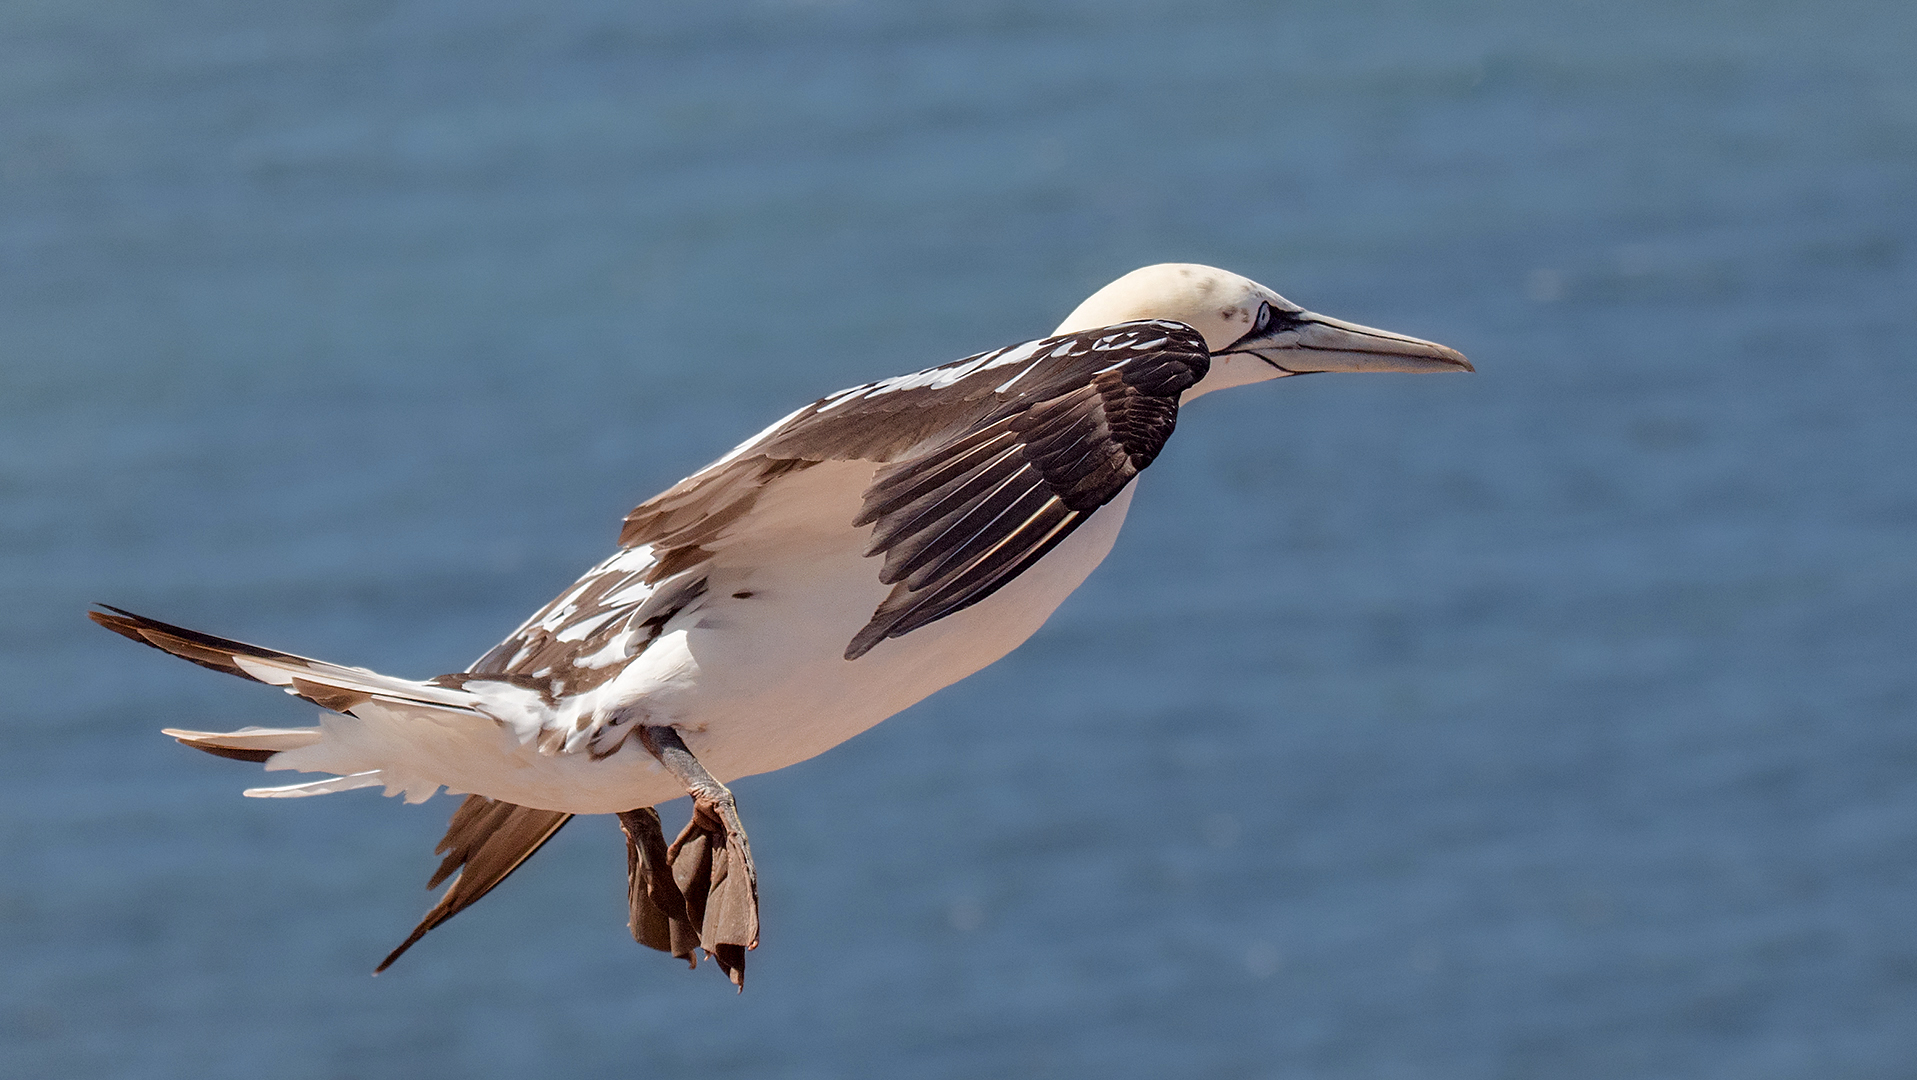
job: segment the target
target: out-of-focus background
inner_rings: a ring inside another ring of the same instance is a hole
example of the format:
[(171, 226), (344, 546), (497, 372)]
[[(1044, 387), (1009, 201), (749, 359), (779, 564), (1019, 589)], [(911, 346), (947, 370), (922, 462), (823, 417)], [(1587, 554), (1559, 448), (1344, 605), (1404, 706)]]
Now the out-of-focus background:
[[(0, 8), (0, 1074), (24, 1077), (1722, 1077), (1906, 1077), (1917, 1045), (1917, 7), (1907, 3), (951, 3), (61, 3)], [(1476, 377), (1301, 379), (1205, 399), (1145, 479), (1108, 565), (1015, 656), (819, 759), (738, 785), (764, 878), (765, 932), (744, 997), (626, 938), (621, 841), (609, 820), (580, 820), (507, 885), (374, 981), (367, 972), (428, 906), (423, 885), (451, 800), (411, 808), (366, 792), (295, 803), (240, 799), (258, 771), (173, 746), (158, 727), (309, 722), (310, 706), (137, 648), (84, 622), (96, 600), (289, 650), (416, 677), (461, 668), (610, 548), (623, 512), (790, 408), (834, 389), (1044, 333), (1088, 292), (1138, 264), (1202, 260), (1251, 275), (1315, 310), (1454, 344), (1479, 364)]]

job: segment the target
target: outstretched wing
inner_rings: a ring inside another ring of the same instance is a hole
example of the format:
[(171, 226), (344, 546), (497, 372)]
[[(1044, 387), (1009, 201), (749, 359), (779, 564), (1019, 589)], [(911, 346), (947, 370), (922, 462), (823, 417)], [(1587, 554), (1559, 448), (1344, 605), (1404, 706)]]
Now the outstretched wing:
[(882, 467), (853, 526), (876, 525), (868, 554), (885, 554), (881, 580), (898, 585), (845, 652), (853, 660), (877, 644), (983, 600), (1051, 550), (1151, 462), (1175, 426), (1178, 396), (1206, 374), (1210, 359), (1201, 335), (1184, 324), (1153, 319), (1026, 342), (914, 373), (842, 390), (791, 413), (707, 467), (634, 509), (625, 520), (618, 553), (593, 569), (474, 665), (473, 671), (551, 679), (554, 695), (586, 690), (610, 677), (657, 636), (665, 621), (701, 602), (709, 561), (745, 529), (761, 494), (782, 477), (827, 461), (868, 461)]
[(854, 660), (885, 639), (900, 636), (984, 600), (1048, 553), (1154, 460), (1175, 428), (1179, 396), (1207, 373), (1210, 359), (1202, 338), (1182, 324), (1150, 323), (1109, 328), (1087, 345), (1075, 334), (1069, 341), (1084, 351), (1054, 351), (1061, 362), (1044, 371), (1022, 393), (969, 430), (878, 472), (854, 525), (875, 524), (866, 554), (886, 557), (879, 578), (895, 587), (844, 652)]

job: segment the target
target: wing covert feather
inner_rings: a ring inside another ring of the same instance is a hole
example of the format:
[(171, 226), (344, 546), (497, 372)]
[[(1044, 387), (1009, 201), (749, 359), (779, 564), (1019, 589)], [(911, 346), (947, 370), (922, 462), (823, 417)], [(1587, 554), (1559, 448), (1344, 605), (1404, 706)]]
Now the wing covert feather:
[(899, 636), (984, 600), (1051, 551), (1155, 459), (1175, 427), (1179, 396), (1208, 372), (1210, 358), (1200, 335), (1181, 324), (1148, 321), (1037, 342), (1038, 366), (1014, 377), (1020, 392), (964, 431), (880, 470), (854, 523), (875, 525), (866, 553), (886, 557), (879, 578), (894, 589), (845, 651), (854, 660), (886, 638)]

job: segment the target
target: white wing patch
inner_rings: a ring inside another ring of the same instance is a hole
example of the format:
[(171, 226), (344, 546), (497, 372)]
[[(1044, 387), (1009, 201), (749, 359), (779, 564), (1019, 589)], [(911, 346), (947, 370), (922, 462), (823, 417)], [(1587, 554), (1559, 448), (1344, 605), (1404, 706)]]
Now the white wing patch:
[[(1148, 323), (1138, 328), (1107, 335), (1088, 345), (1081, 337), (1059, 343), (1041, 356), (1040, 350), (1049, 338), (1026, 342), (916, 372), (843, 389), (823, 398), (815, 407), (815, 415), (824, 414), (856, 401), (868, 401), (901, 391), (946, 389), (978, 372), (1027, 363), (1025, 367), (992, 391), (1001, 395), (1011, 390), (1021, 379), (1048, 360), (1077, 356), (1093, 350), (1124, 350), (1143, 352), (1164, 346), (1170, 339), (1154, 328), (1166, 324)], [(806, 411), (799, 409), (720, 460), (719, 464), (732, 461)]]

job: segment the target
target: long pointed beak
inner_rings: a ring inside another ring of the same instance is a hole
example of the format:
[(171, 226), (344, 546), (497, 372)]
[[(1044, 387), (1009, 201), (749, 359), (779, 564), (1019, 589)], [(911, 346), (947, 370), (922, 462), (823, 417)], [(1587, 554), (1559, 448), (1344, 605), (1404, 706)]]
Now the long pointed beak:
[(1279, 369), (1290, 372), (1391, 372), (1432, 373), (1476, 370), (1463, 354), (1444, 345), (1304, 311), (1292, 312), (1275, 331), (1257, 339), (1236, 343), (1230, 351), (1254, 353)]

